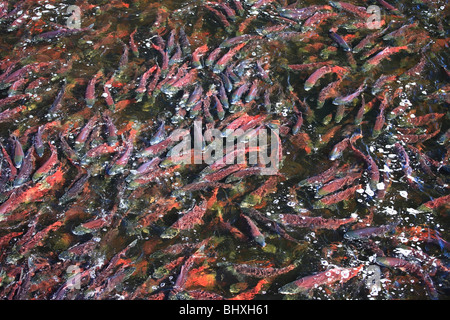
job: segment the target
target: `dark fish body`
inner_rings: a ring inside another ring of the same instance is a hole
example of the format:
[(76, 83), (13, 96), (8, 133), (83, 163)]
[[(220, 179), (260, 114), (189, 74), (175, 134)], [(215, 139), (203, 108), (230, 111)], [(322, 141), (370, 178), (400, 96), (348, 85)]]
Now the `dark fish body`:
[(354, 196), (357, 190), (362, 189), (363, 186), (360, 184), (348, 188), (342, 191), (329, 195), (326, 196), (320, 200), (319, 200), (314, 204), (314, 208), (323, 208), (342, 201), (347, 200), (353, 196)]
[(82, 129), (75, 140), (75, 149), (78, 151), (82, 149), (89, 135), (93, 129), (98, 119), (98, 116), (92, 116), (86, 124)]
[(150, 141), (150, 145), (152, 145), (152, 146), (161, 142), (167, 138), (165, 130), (165, 122), (163, 121), (153, 136)]
[(45, 150), (45, 148), (42, 139), (42, 126), (39, 127), (34, 140), (34, 146), (37, 154), (40, 158), (42, 157)]
[(265, 242), (265, 238), (264, 236), (256, 225), (254, 221), (250, 218), (243, 214), (241, 214), (241, 216), (247, 223), (250, 229), (250, 232), (253, 238), (261, 247), (265, 247), (266, 243)]
[(22, 146), (17, 137), (13, 136), (14, 144), (14, 155), (13, 160), (14, 158), (14, 164), (16, 168), (20, 168), (22, 165), (22, 164), (24, 157), (24, 152)]
[(34, 183), (51, 172), (49, 171), (56, 166), (58, 162), (58, 156), (56, 147), (52, 144), (50, 142), (49, 146), (51, 151), (51, 155), (50, 156), (42, 166), (33, 174), (32, 179)]
[(349, 231), (344, 234), (344, 238), (350, 240), (354, 240), (367, 239), (372, 237), (376, 237), (383, 236), (388, 233), (395, 231), (396, 224), (393, 225), (386, 225), (375, 227), (370, 227)]
[(330, 38), (338, 44), (340, 48), (341, 48), (346, 52), (351, 52), (352, 50), (352, 49), (342, 37), (332, 30), (330, 30), (328, 34)]
[(76, 198), (81, 192), (85, 186), (90, 177), (90, 173), (86, 173), (88, 174), (85, 174), (75, 182), (72, 185), (67, 191), (61, 198), (60, 200), (60, 204), (63, 204), (67, 202)]

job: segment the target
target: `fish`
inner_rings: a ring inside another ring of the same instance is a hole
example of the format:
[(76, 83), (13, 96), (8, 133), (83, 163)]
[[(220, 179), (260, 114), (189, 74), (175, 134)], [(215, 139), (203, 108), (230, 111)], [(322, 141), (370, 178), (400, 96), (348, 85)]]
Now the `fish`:
[(186, 107), (188, 110), (194, 106), (201, 98), (201, 96), (203, 93), (203, 89), (201, 85), (197, 85), (194, 89), (189, 97), (188, 101), (186, 103)]
[(394, 149), (397, 153), (402, 163), (402, 168), (408, 182), (412, 185), (416, 184), (416, 179), (413, 175), (413, 170), (411, 166), (410, 165), (410, 160), (409, 156), (404, 148), (400, 143), (396, 142), (394, 145)]
[(193, 53), (192, 54), (192, 66), (195, 68), (202, 69), (203, 67), (202, 63), (200, 61), (200, 57), (204, 55), (208, 50), (208, 46), (205, 44), (195, 49)]
[(373, 237), (378, 237), (383, 236), (390, 233), (394, 233), (397, 225), (398, 225), (398, 221), (397, 223), (387, 225), (383, 225), (375, 227), (368, 227), (354, 230), (348, 231), (344, 234), (344, 238), (348, 240), (356, 240), (367, 239)]
[(279, 220), (284, 224), (296, 227), (309, 228), (313, 230), (324, 229), (335, 230), (344, 225), (357, 221), (357, 215), (354, 215), (349, 218), (345, 218), (339, 219), (332, 218), (314, 217), (305, 215), (297, 214), (286, 214), (284, 213), (279, 215)]
[(410, 144), (412, 143), (423, 142), (432, 138), (436, 136), (440, 132), (440, 128), (431, 133), (415, 134), (403, 134), (398, 136), (398, 137), (402, 142)]
[(39, 158), (43, 158), (42, 157), (45, 151), (45, 148), (42, 139), (42, 130), (43, 126), (39, 126), (36, 134), (34, 138), (34, 144), (35, 150)]
[(77, 136), (75, 140), (75, 150), (80, 151), (85, 145), (85, 143), (89, 135), (90, 134), (99, 118), (99, 117), (96, 113), (94, 116), (90, 118), (86, 124)]
[(406, 24), (402, 25), (399, 29), (395, 30), (392, 32), (384, 36), (383, 35), (383, 40), (387, 41), (390, 40), (395, 40), (396, 38), (400, 38), (405, 36), (405, 33), (412, 29), (416, 28), (418, 26), (417, 22), (412, 22), (414, 23)]
[(363, 189), (363, 185), (359, 184), (358, 185), (352, 186), (339, 192), (328, 195), (317, 201), (312, 205), (316, 209), (327, 207), (333, 204), (339, 203), (339, 202), (347, 200), (355, 194), (357, 190)]
[(245, 220), (250, 230), (252, 237), (255, 241), (258, 244), (262, 247), (265, 247), (266, 245), (265, 238), (253, 220), (244, 214), (241, 213), (241, 218)]
[(243, 34), (245, 35), (235, 36), (237, 37), (228, 38), (222, 42), (219, 46), (219, 48), (225, 49), (223, 48), (229, 48), (242, 43), (245, 42), (247, 42), (251, 40), (261, 39), (262, 37), (258, 35), (248, 34)]
[(19, 94), (19, 90), (20, 92), (22, 87), (23, 88), (28, 81), (28, 79), (26, 78), (21, 78), (17, 80), (9, 87), (8, 92), (8, 97), (11, 97), (17, 94)]
[(156, 132), (155, 133), (150, 140), (150, 145), (152, 146), (161, 142), (167, 138), (167, 136), (165, 130), (165, 122), (163, 121)]
[(325, 5), (313, 5), (308, 7), (300, 8), (293, 8), (281, 7), (277, 8), (277, 12), (278, 12), (280, 16), (297, 21), (302, 20), (306, 20), (318, 11), (321, 10), (332, 10), (331, 6)]
[(303, 180), (298, 183), (298, 186), (315, 185), (322, 184), (332, 180), (336, 175), (339, 171), (339, 163), (337, 162), (333, 162), (332, 166), (321, 173)]
[(338, 80), (330, 83), (320, 91), (317, 101), (317, 109), (321, 109), (325, 103), (327, 99), (334, 98), (338, 97), (340, 93), (339, 93), (338, 89), (343, 80), (340, 79)]
[(336, 17), (339, 15), (337, 13), (330, 11), (332, 12), (323, 12), (319, 11), (315, 13), (310, 17), (303, 23), (302, 28), (303, 33), (304, 33), (314, 28), (324, 22), (328, 19), (331, 18)]
[(360, 273), (363, 268), (363, 263), (360, 266), (352, 268), (335, 267), (325, 271), (312, 275), (301, 278), (293, 282), (287, 284), (281, 287), (278, 291), (281, 294), (291, 295), (303, 293), (307, 293), (311, 290), (320, 286), (326, 285), (330, 285), (337, 282), (344, 283), (348, 281), (356, 276)]
[(86, 105), (90, 108), (92, 108), (95, 103), (96, 100), (95, 95), (95, 86), (100, 77), (104, 76), (103, 75), (103, 73), (101, 70), (95, 74), (90, 80), (86, 89), (85, 97)]
[(7, 109), (1, 112), (0, 113), (0, 123), (4, 122), (11, 121), (18, 117), (22, 112), (27, 110), (27, 108), (25, 105), (21, 105), (19, 106), (11, 109)]
[(384, 101), (380, 104), (379, 109), (380, 109), (375, 121), (373, 128), (372, 135), (373, 138), (377, 138), (380, 135), (383, 128), (385, 124), (385, 112), (387, 105), (386, 99), (385, 101)]
[(107, 141), (109, 146), (115, 146), (118, 140), (118, 136), (117, 129), (111, 117), (111, 113), (107, 109), (102, 115), (103, 119), (104, 119), (107, 130)]
[(213, 94), (212, 97), (215, 103), (215, 107), (219, 120), (223, 120), (225, 116), (225, 112), (224, 107), (222, 103), (218, 97), (217, 98), (217, 94)]
[(214, 172), (209, 173), (202, 177), (202, 181), (210, 182), (214, 182), (222, 180), (229, 176), (229, 175), (246, 167), (246, 164), (235, 164), (227, 167)]
[(346, 2), (338, 1), (328, 1), (331, 6), (331, 7), (351, 13), (357, 16), (365, 21), (367, 21), (367, 19), (371, 17), (371, 14), (367, 12), (366, 8), (354, 5)]
[(139, 176), (144, 175), (158, 168), (157, 166), (161, 163), (162, 159), (158, 157), (156, 157), (152, 159), (143, 163), (135, 170), (131, 170), (131, 175), (127, 177), (125, 181), (130, 182)]
[(401, 80), (406, 80), (411, 78), (414, 77), (420, 76), (427, 63), (427, 61), (425, 55), (422, 55), (422, 56), (419, 62), (414, 66), (402, 74), (399, 78)]
[(29, 149), (28, 149), (27, 153), (24, 158), (23, 161), (22, 165), (15, 179), (14, 183), (14, 187), (18, 187), (24, 184), (29, 178), (31, 174), (34, 169), (35, 160), (34, 153), (34, 148), (33, 146)]
[(14, 146), (14, 155), (13, 159), (14, 163), (14, 166), (19, 169), (22, 165), (24, 157), (24, 151), (22, 147), (22, 145), (16, 136), (13, 135), (12, 137)]
[(380, 180), (380, 172), (378, 167), (376, 163), (370, 155), (371, 154), (365, 154), (357, 148), (355, 147), (353, 143), (351, 143), (350, 146), (353, 152), (359, 157), (366, 163), (367, 169), (369, 176), (369, 187), (370, 187), (372, 191), (376, 191), (378, 188), (378, 184)]
[(0, 107), (3, 107), (11, 104), (15, 102), (26, 98), (30, 96), (27, 94), (20, 94), (18, 95), (17, 95), (0, 99)]
[(270, 267), (260, 267), (247, 264), (235, 264), (226, 268), (233, 271), (233, 273), (257, 278), (268, 278), (277, 276), (288, 273), (293, 270), (298, 266), (299, 262), (295, 260), (295, 262), (285, 267), (280, 268)]
[(203, 6), (215, 15), (227, 30), (231, 27), (231, 25), (224, 14), (216, 9), (213, 8), (207, 4), (204, 4)]
[(51, 153), (50, 157), (48, 158), (40, 168), (36, 170), (32, 177), (33, 182), (35, 183), (42, 178), (50, 173), (51, 169), (55, 167), (57, 165), (58, 161), (58, 155), (56, 147), (53, 144), (49, 143), (49, 146)]
[(447, 205), (450, 201), (450, 195), (446, 195), (444, 196), (438, 197), (422, 204), (417, 208), (418, 211), (427, 212), (432, 212), (442, 206), (443, 206)]
[(302, 126), (303, 122), (302, 112), (298, 112), (297, 116), (297, 120), (295, 124), (292, 129), (292, 132), (294, 135), (297, 134), (300, 130)]
[(90, 172), (88, 171), (82, 175), (78, 180), (74, 181), (74, 182), (63, 195), (59, 200), (59, 204), (61, 205), (75, 199), (81, 193), (85, 186), (91, 176)]
[(311, 90), (320, 78), (321, 78), (327, 74), (332, 73), (336, 73), (340, 79), (341, 78), (350, 71), (346, 68), (335, 66), (326, 65), (318, 69), (309, 76), (304, 85), (304, 90), (307, 91)]
[(379, 3), (385, 8), (391, 11), (395, 12), (399, 12), (399, 10), (390, 4), (388, 3), (384, 0), (377, 0), (378, 4)]
[(403, 259), (392, 257), (377, 257), (375, 261), (378, 265), (385, 267), (392, 268), (396, 268), (408, 273), (411, 273), (417, 277), (425, 283), (428, 292), (433, 299), (437, 299), (438, 294), (434, 285), (431, 279), (428, 274), (423, 271), (421, 267), (417, 264)]
[(142, 75), (140, 79), (138, 88), (135, 90), (137, 93), (139, 98), (136, 100), (140, 101), (141, 98), (142, 100), (142, 95), (147, 91), (148, 81), (149, 80), (151, 75), (155, 72), (158, 67), (156, 64), (146, 70)]
[(398, 76), (396, 75), (381, 75), (377, 80), (372, 86), (372, 90), (371, 91), (372, 95), (376, 95), (377, 94), (382, 90), (384, 85), (387, 83), (393, 82), (397, 80)]
[(185, 32), (183, 27), (180, 27), (179, 31), (178, 32), (178, 38), (184, 55), (190, 55), (192, 51), (191, 50), (191, 44), (189, 41), (189, 39)]
[(350, 147), (350, 138), (345, 138), (339, 142), (333, 147), (329, 156), (329, 160), (333, 161), (341, 157), (344, 150)]
[(245, 102), (248, 103), (254, 100), (257, 96), (257, 95), (259, 88), (259, 84), (258, 80), (254, 80), (251, 85), (247, 94), (245, 98)]
[(135, 41), (134, 37), (137, 31), (137, 29), (135, 29), (130, 35), (129, 46), (131, 50), (135, 57), (139, 57), (139, 52), (138, 47)]
[(94, 25), (95, 24), (91, 24), (90, 26), (83, 28), (60, 28), (56, 30), (45, 32), (38, 35), (34, 37), (32, 41), (34, 42), (45, 41), (51, 40), (55, 38), (67, 37), (75, 34), (82, 33), (87, 31), (91, 31)]
[(222, 50), (222, 48), (218, 47), (215, 49), (210, 53), (205, 61), (205, 65), (210, 68), (210, 66), (211, 68), (218, 57)]
[(352, 49), (344, 39), (339, 35), (335, 32), (335, 28), (333, 28), (329, 30), (328, 34), (330, 38), (338, 44), (340, 48), (341, 48), (346, 52), (351, 52), (352, 50)]
[(174, 238), (177, 234), (178, 235), (180, 231), (184, 230), (188, 230), (199, 224), (203, 224), (203, 217), (207, 210), (207, 201), (203, 200), (200, 204), (196, 205), (190, 210), (183, 214), (180, 218), (161, 234), (161, 238), (168, 239)]
[(440, 119), (445, 116), (445, 113), (428, 113), (428, 114), (421, 116), (409, 117), (406, 121), (415, 127), (422, 126), (429, 124), (430, 122), (434, 122), (439, 120)]
[(364, 49), (368, 48), (373, 45), (374, 41), (381, 36), (390, 28), (391, 24), (391, 22), (386, 28), (376, 32), (374, 32), (368, 35), (363, 39), (355, 46), (353, 47), (352, 52), (354, 53), (358, 53), (362, 51)]
[(240, 102), (242, 95), (246, 92), (247, 92), (250, 87), (250, 84), (246, 82), (245, 82), (239, 86), (239, 87), (235, 89), (231, 95), (230, 103), (231, 105), (235, 105), (239, 102)]
[(70, 146), (62, 133), (59, 134), (59, 139), (61, 143), (61, 148), (66, 158), (72, 163), (76, 166), (80, 165), (79, 164), (80, 159), (78, 155)]
[(151, 97), (159, 81), (162, 74), (162, 71), (160, 67), (156, 63), (156, 70), (153, 76), (153, 79), (148, 83), (147, 90), (146, 90), (149, 97)]

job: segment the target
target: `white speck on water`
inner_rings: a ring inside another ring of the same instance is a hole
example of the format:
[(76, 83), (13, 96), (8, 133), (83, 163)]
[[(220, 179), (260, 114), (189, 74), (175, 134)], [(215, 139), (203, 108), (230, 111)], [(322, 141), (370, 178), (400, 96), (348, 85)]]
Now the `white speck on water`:
[(369, 185), (367, 185), (366, 188), (365, 193), (370, 196), (373, 196), (374, 194), (373, 189), (372, 191)]
[(421, 213), (421, 211), (411, 208), (407, 208), (406, 211), (411, 214), (415, 215), (419, 213)]
[(404, 197), (406, 199), (408, 195), (407, 191), (401, 190), (403, 191), (398, 192), (400, 193), (400, 196)]

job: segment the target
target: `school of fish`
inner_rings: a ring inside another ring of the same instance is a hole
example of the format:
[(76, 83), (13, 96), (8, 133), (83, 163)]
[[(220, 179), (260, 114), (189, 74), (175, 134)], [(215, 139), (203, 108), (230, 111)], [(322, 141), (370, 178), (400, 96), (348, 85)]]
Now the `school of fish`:
[[(315, 1), (299, 0), (73, 1), (73, 6), (58, 0), (0, 0), (0, 266), (0, 297), (5, 300), (138, 300), (361, 299), (448, 299), (450, 295), (450, 210), (449, 13), (448, 0), (381, 0)], [(210, 163), (202, 161), (236, 130), (245, 148), (232, 148)], [(180, 154), (180, 130), (193, 137), (214, 128), (221, 137), (203, 139)], [(249, 162), (252, 152), (269, 153), (278, 170), (267, 175), (264, 161)], [(268, 146), (247, 144), (263, 131), (274, 137)], [(74, 16), (82, 23), (80, 28), (67, 25)]]

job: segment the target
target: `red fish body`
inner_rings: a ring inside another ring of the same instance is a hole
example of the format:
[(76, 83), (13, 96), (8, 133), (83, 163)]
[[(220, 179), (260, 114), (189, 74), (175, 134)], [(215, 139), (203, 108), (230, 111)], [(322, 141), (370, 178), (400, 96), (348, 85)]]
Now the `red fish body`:
[(287, 224), (292, 226), (299, 227), (310, 228), (314, 230), (321, 229), (326, 229), (335, 230), (339, 228), (340, 226), (348, 224), (357, 221), (357, 216), (353, 217), (340, 219), (336, 219), (332, 218), (328, 219), (320, 217), (315, 217), (307, 216), (296, 214), (280, 214), (280, 220), (283, 224)]
[(327, 74), (332, 73), (336, 73), (340, 79), (343, 75), (344, 75), (350, 71), (348, 69), (337, 66), (333, 66), (325, 65), (317, 70), (312, 74), (310, 76), (306, 81), (304, 87), (305, 91), (309, 91), (317, 82), (318, 80)]

